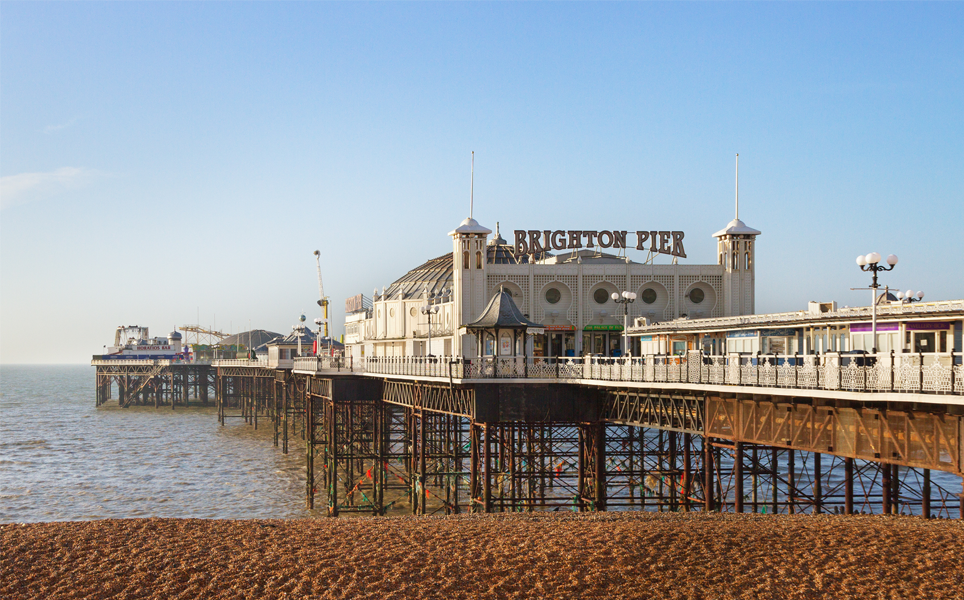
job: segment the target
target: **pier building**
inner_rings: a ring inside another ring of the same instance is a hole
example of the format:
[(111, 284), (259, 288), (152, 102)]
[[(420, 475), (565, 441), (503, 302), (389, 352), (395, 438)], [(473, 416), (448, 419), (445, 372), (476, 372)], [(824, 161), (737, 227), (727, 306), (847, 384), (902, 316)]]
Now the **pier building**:
[[(544, 326), (529, 337), (527, 355), (539, 357), (616, 356), (623, 354), (623, 331), (627, 321), (663, 322), (680, 318), (725, 317), (755, 312), (755, 240), (760, 233), (736, 218), (713, 235), (717, 240), (717, 264), (704, 265), (679, 264), (686, 257), (683, 231), (607, 231), (516, 230), (514, 244), (507, 243), (498, 230), (490, 240), (491, 231), (470, 217), (449, 233), (453, 246), (451, 252), (426, 261), (368, 299), (360, 295), (346, 302), (346, 353), (353, 358), (395, 356), (481, 356), (487, 352), (464, 327), (478, 318), (489, 301), (504, 289), (527, 318)], [(635, 293), (636, 302), (619, 304), (612, 294)], [(647, 257), (640, 262), (634, 261), (626, 251), (641, 252)], [(672, 257), (671, 264), (655, 264), (660, 253)]]

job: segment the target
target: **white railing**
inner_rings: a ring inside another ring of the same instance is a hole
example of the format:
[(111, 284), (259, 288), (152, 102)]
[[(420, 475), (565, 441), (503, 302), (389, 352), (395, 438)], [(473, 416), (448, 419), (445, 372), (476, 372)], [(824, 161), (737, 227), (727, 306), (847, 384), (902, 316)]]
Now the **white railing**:
[(296, 371), (315, 372), (332, 370), (337, 371), (341, 371), (345, 370), (350, 371), (354, 370), (352, 357), (334, 356), (316, 356), (298, 357), (294, 359), (292, 368)]
[(639, 358), (552, 358), (488, 357), (469, 359), (454, 357), (368, 357), (354, 369), (373, 374), (439, 377), (459, 379), (542, 379), (701, 384), (780, 388), (880, 392), (937, 393), (964, 395), (964, 370), (959, 353), (929, 354), (852, 354), (828, 353), (817, 355), (767, 355), (729, 354), (725, 356), (707, 356), (696, 350), (680, 356), (650, 355)]
[(91, 366), (105, 366), (128, 365), (134, 366), (155, 365), (169, 366), (172, 365), (208, 365), (212, 364), (210, 360), (154, 359), (134, 359), (112, 358), (93, 358), (91, 362)]
[[(766, 326), (771, 325), (783, 326), (796, 323), (808, 323), (813, 321), (830, 322), (843, 319), (860, 320), (871, 320), (873, 311), (870, 306), (841, 308), (836, 311), (815, 315), (805, 311), (697, 319), (682, 319), (639, 327), (630, 327), (631, 333), (644, 334), (668, 331), (683, 331), (728, 328), (750, 325)], [(964, 310), (964, 299), (930, 303), (900, 304), (881, 305), (876, 308), (876, 315), (878, 320), (899, 316), (905, 317), (914, 316), (934, 317), (943, 313), (953, 314)]]
[(266, 368), (270, 367), (269, 362), (267, 358), (259, 358), (255, 359), (217, 359), (211, 361), (212, 366), (219, 367), (249, 367)]

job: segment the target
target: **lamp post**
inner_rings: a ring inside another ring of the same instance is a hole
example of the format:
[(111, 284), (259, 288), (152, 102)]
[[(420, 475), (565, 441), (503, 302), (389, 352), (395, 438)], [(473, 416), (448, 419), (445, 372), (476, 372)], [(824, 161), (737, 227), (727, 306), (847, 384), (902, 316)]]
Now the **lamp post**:
[[(322, 345), (321, 347), (322, 339), (323, 325), (327, 322), (326, 319), (316, 318), (315, 317), (314, 322), (318, 327), (318, 332), (316, 340), (316, 356), (321, 356), (322, 352)], [(330, 346), (330, 339), (328, 342)]]
[(921, 301), (925, 295), (923, 291), (918, 291), (915, 296), (912, 290), (909, 289), (905, 292), (898, 291), (895, 296), (903, 303), (911, 303)]
[(889, 255), (886, 260), (889, 267), (880, 266), (881, 256), (878, 252), (873, 252), (866, 255), (857, 256), (856, 262), (862, 271), (872, 272), (873, 278), (870, 288), (872, 292), (872, 353), (877, 354), (876, 321), (876, 314), (877, 292), (879, 285), (877, 280), (879, 272), (893, 270), (898, 261), (898, 257), (893, 254)]
[(297, 325), (292, 327), (293, 332), (296, 334), (298, 342), (298, 349), (297, 351), (299, 358), (302, 354), (302, 339), (303, 332), (305, 328), (303, 323), (306, 321), (306, 317), (303, 313), (300, 317), (300, 323)]
[(628, 321), (628, 305), (635, 301), (637, 294), (629, 291), (624, 291), (621, 293), (614, 292), (610, 295), (615, 303), (623, 305), (624, 310), (623, 323), (624, 327), (622, 336), (623, 340), (623, 356), (629, 355), (628, 348), (628, 339), (627, 335)]
[(429, 295), (427, 285), (424, 290), (426, 298), (426, 306), (421, 307), (420, 312), (428, 317), (428, 341), (427, 356), (432, 356), (431, 349), (432, 325), (432, 315), (438, 313), (440, 309), (439, 304), (447, 301), (449, 297), (450, 293), (448, 289)]

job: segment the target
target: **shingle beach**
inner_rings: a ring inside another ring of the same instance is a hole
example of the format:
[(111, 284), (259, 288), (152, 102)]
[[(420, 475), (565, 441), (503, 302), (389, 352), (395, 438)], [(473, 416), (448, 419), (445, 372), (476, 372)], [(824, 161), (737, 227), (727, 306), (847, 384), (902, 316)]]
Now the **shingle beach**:
[(186, 599), (190, 598), (285, 599), (318, 598), (605, 598), (753, 599), (878, 598), (964, 599), (964, 521), (928, 521), (912, 517), (854, 516), (778, 516), (654, 513), (534, 514), (291, 520), (238, 520), (142, 519), (0, 525), (0, 597), (5, 599), (100, 598)]

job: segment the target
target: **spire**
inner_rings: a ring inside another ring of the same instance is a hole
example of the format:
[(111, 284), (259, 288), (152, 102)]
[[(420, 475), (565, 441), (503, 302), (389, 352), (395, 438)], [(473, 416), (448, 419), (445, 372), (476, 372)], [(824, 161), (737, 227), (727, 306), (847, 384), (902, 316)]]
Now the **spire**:
[(739, 177), (738, 173), (739, 171), (739, 155), (737, 152), (736, 157), (736, 213), (735, 218), (739, 221), (739, 185), (738, 187)]
[(471, 156), (471, 165), (470, 188), (470, 212), (469, 219), (473, 218), (474, 200), (474, 151), (472, 151)]

